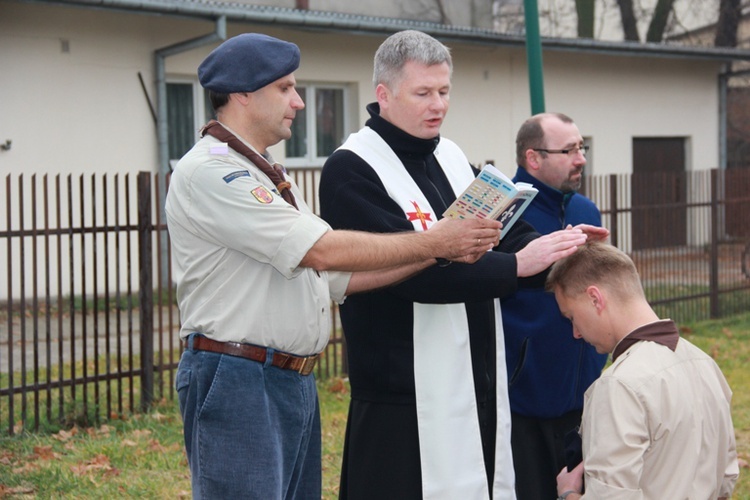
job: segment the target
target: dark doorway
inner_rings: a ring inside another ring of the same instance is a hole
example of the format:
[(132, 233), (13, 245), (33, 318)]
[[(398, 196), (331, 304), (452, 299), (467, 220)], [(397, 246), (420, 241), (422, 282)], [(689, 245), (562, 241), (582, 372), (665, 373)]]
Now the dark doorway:
[(687, 200), (685, 171), (686, 167), (685, 138), (633, 138), (633, 170), (631, 199), (633, 211), (632, 222), (633, 250), (685, 245), (687, 241), (686, 211), (684, 205)]

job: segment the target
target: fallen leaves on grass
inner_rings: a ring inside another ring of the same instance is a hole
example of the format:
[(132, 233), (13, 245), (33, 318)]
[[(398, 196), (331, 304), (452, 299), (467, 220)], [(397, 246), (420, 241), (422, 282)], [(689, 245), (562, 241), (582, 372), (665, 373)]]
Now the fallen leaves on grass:
[(75, 475), (80, 476), (90, 475), (96, 472), (102, 472), (107, 475), (119, 475), (119, 470), (111, 466), (109, 458), (106, 455), (100, 454), (90, 460), (71, 466), (71, 470)]
[(105, 424), (97, 428), (90, 427), (86, 429), (87, 434), (92, 437), (100, 436), (104, 435), (108, 435), (112, 432), (113, 428)]
[(11, 460), (14, 456), (11, 452), (7, 451), (2, 451), (0, 454), (0, 465), (8, 466), (11, 465)]
[(152, 431), (148, 429), (137, 429), (132, 432), (133, 437), (139, 439), (141, 438), (150, 436), (152, 433)]
[(52, 460), (56, 459), (60, 457), (60, 455), (52, 450), (52, 445), (45, 446), (36, 446), (33, 448), (34, 454), (29, 458), (32, 460), (40, 459), (38, 460)]
[(348, 391), (346, 384), (343, 378), (337, 377), (332, 379), (328, 386), (328, 392), (335, 394), (346, 394)]
[[(4, 452), (0, 457), (0, 465), (11, 467), (13, 474), (25, 474), (37, 471), (41, 468), (39, 461), (47, 462), (61, 458), (59, 454), (53, 451), (52, 445), (47, 445), (43, 446), (34, 446), (32, 454), (25, 458), (15, 457), (11, 452)], [(4, 498), (1, 493), (0, 498)]]
[(15, 474), (24, 474), (36, 471), (40, 469), (39, 465), (32, 461), (23, 462), (19, 467), (12, 468), (12, 472)]
[(166, 453), (167, 449), (156, 439), (151, 439), (148, 446), (149, 450), (154, 452), (161, 453)]
[(66, 442), (78, 434), (78, 427), (74, 427), (69, 431), (61, 430), (57, 433), (52, 435), (53, 438), (62, 442)]
[(24, 486), (12, 487), (7, 487), (1, 484), (0, 485), (0, 498), (4, 498), (17, 495), (32, 495), (36, 492), (33, 487)]
[(152, 418), (158, 422), (162, 422), (169, 419), (169, 417), (162, 414), (158, 412), (154, 411), (154, 412), (150, 414), (151, 418)]

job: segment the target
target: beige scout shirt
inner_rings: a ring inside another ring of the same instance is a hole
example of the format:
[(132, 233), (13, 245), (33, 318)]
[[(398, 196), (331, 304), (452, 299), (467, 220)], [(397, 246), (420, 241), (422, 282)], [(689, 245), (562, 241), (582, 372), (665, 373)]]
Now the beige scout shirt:
[(250, 161), (213, 137), (205, 136), (178, 163), (172, 175), (166, 203), (167, 222), (172, 245), (173, 274), (177, 287), (177, 298), (181, 316), (181, 338), (197, 331), (215, 340), (249, 343), (272, 348), (299, 355), (309, 355), (322, 351), (328, 341), (330, 330), (330, 300), (342, 302), (351, 273), (319, 272), (298, 265), (313, 244), (331, 227), (311, 212), (295, 184), (292, 188), (299, 207), (298, 212), (276, 192), (272, 182)]
[(730, 496), (739, 473), (734, 432), (730, 411), (731, 391), (720, 369), (710, 357), (685, 339), (680, 338), (675, 351), (654, 342), (644, 341), (636, 343), (621, 355), (586, 392), (581, 430), (585, 473), (585, 498), (614, 500), (619, 499), (713, 499)]

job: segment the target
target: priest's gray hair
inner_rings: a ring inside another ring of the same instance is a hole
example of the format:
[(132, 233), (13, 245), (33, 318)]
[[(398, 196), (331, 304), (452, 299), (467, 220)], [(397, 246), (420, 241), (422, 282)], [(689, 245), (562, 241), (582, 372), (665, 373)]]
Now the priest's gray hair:
[(374, 60), (373, 83), (375, 87), (381, 83), (394, 90), (399, 82), (404, 65), (409, 61), (420, 63), (429, 66), (447, 63), (452, 73), (452, 60), (449, 48), (431, 36), (422, 32), (414, 30), (405, 30), (389, 36), (380, 46), (375, 54)]

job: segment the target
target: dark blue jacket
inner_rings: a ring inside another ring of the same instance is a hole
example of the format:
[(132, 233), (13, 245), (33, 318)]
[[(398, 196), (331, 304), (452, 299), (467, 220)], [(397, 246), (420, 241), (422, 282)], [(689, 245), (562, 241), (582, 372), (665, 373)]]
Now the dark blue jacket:
[[(573, 339), (571, 322), (562, 316), (552, 293), (538, 289), (520, 289), (513, 295), (502, 300), (502, 308), (511, 411), (528, 417), (545, 418), (558, 417), (570, 411), (583, 409), (583, 393), (599, 375), (608, 356), (597, 354), (594, 348), (580, 339)], [(531, 183), (540, 191), (522, 216), (540, 233), (547, 234), (571, 224), (576, 225), (582, 223), (601, 226), (601, 213), (592, 201), (580, 194), (565, 194), (544, 184), (527, 173), (524, 168), (519, 167), (513, 180)]]

